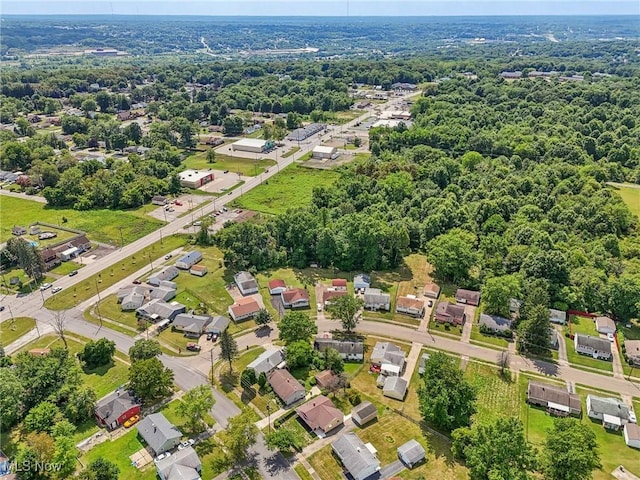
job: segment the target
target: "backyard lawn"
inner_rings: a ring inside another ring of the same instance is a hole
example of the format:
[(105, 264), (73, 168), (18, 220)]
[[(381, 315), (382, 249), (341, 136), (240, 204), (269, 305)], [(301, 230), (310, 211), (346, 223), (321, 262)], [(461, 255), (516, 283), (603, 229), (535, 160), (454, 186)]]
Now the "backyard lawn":
[(337, 459), (333, 454), (331, 445), (326, 445), (308, 458), (310, 464), (322, 480), (341, 480), (344, 478), (342, 474), (342, 468)]
[(156, 473), (153, 462), (140, 470), (132, 465), (129, 456), (145, 447), (137, 435), (137, 430), (134, 426), (131, 430), (121, 437), (112, 441), (106, 441), (95, 446), (79, 459), (85, 465), (99, 458), (105, 458), (116, 464), (120, 468), (119, 480), (152, 480), (156, 478)]
[(570, 325), (567, 326), (573, 334), (579, 333), (592, 336), (599, 337), (599, 334), (596, 329), (595, 325), (595, 321), (589, 318), (576, 316), (571, 315), (570, 318)]
[(254, 158), (247, 158), (224, 154), (216, 152), (214, 164), (207, 162), (206, 156), (206, 152), (202, 151), (188, 156), (183, 162), (185, 168), (200, 170), (210, 170), (208, 169), (227, 171), (237, 173), (246, 176), (254, 176), (259, 175), (271, 166), (276, 165), (274, 161), (267, 159), (261, 159), (259, 154), (257, 160)]
[(86, 231), (91, 240), (116, 244), (120, 243), (120, 227), (122, 227), (122, 236), (126, 244), (130, 243), (152, 232), (164, 223), (146, 215), (144, 206), (138, 209), (125, 211), (111, 210), (96, 210), (80, 211), (71, 209), (57, 208), (50, 207), (42, 203), (14, 197), (3, 196), (0, 200), (0, 242), (4, 242), (12, 236), (11, 230), (14, 225), (26, 226), (37, 221), (60, 225), (63, 217), (67, 219), (67, 223), (61, 223), (65, 227)]
[(17, 317), (12, 320), (8, 319), (0, 324), (0, 345), (6, 346), (12, 343), (30, 331), (35, 328), (35, 319), (28, 317)]
[(283, 213), (290, 208), (309, 206), (313, 188), (317, 186), (329, 186), (337, 180), (338, 174), (331, 171), (311, 169), (296, 164), (288, 167), (279, 173), (234, 201), (233, 206), (275, 215)]
[(518, 384), (514, 379), (502, 377), (498, 369), (481, 363), (470, 361), (465, 370), (465, 376), (477, 390), (477, 412), (474, 417), (474, 420), (479, 423), (491, 423), (499, 417), (519, 417), (519, 389)]
[(154, 260), (173, 250), (186, 244), (186, 236), (173, 235), (164, 238), (162, 243), (158, 241), (127, 258), (117, 265), (113, 265), (67, 289), (65, 289), (46, 300), (45, 305), (48, 309), (59, 310), (70, 308), (92, 297), (97, 294), (96, 285), (102, 290), (118, 282), (124, 278), (147, 266), (149, 257)]

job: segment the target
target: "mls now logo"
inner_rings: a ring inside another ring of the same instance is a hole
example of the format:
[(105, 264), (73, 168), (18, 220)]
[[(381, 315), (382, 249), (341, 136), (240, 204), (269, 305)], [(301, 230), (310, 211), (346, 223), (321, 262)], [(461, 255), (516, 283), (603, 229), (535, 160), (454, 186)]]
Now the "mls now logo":
[(12, 473), (25, 472), (57, 472), (61, 470), (63, 464), (57, 463), (44, 462), (36, 461), (30, 461), (18, 462), (13, 461), (10, 465), (10, 470)]

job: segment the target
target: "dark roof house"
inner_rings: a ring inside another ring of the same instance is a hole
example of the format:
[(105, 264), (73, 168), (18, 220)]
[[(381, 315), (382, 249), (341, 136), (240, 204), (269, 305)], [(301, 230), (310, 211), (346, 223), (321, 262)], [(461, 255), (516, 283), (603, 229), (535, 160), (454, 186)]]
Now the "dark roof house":
[(550, 414), (558, 416), (567, 416), (569, 415), (580, 416), (582, 411), (580, 396), (576, 394), (568, 392), (566, 388), (538, 382), (529, 381), (527, 393), (527, 399), (528, 403), (540, 406), (546, 409)]
[(465, 322), (465, 310), (463, 306), (452, 304), (441, 300), (436, 307), (435, 318), (436, 321), (442, 323), (447, 323), (457, 325), (463, 325)]
[(477, 291), (470, 290), (464, 289), (459, 289), (456, 291), (455, 298), (458, 303), (466, 304), (475, 306), (479, 305), (481, 293)]
[(97, 421), (101, 425), (110, 429), (116, 428), (124, 423), (128, 418), (140, 413), (140, 404), (129, 390), (117, 390), (99, 400), (96, 404), (94, 412)]
[(275, 369), (268, 376), (268, 381), (274, 392), (283, 402), (287, 406), (305, 398), (306, 392), (305, 388), (292, 376), (290, 372), (284, 369)]

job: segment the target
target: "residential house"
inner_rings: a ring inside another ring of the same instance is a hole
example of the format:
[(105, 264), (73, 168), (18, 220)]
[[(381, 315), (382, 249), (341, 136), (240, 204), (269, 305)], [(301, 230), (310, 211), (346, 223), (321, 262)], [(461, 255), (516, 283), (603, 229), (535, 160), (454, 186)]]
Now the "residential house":
[(624, 343), (625, 348), (625, 352), (630, 364), (636, 365), (640, 365), (640, 340), (625, 340)]
[(252, 298), (241, 298), (236, 301), (236, 303), (228, 307), (228, 312), (232, 319), (236, 322), (255, 316), (260, 310), (260, 306), (256, 300)]
[(457, 302), (461, 304), (466, 304), (476, 306), (478, 306), (480, 302), (481, 293), (477, 291), (469, 290), (459, 288), (461, 289), (457, 289), (455, 296)]
[(494, 315), (480, 314), (479, 325), (484, 327), (496, 333), (504, 334), (506, 332), (511, 330), (512, 326), (512, 321), (508, 319)]
[(268, 376), (268, 382), (278, 397), (282, 400), (286, 407), (291, 405), (296, 402), (305, 398), (306, 392), (305, 388), (291, 374), (288, 370), (282, 369), (275, 369)]
[(229, 318), (222, 316), (216, 316), (212, 318), (210, 323), (206, 326), (205, 331), (207, 333), (211, 333), (219, 335), (227, 329), (230, 322)]
[(157, 475), (162, 480), (200, 480), (201, 476), (202, 464), (196, 452), (193, 447), (189, 447), (176, 451), (169, 456), (155, 463)]
[(332, 288), (338, 291), (346, 291), (347, 289), (347, 280), (345, 279), (333, 279), (331, 284)]
[(82, 253), (91, 250), (91, 243), (85, 235), (81, 235), (75, 238), (74, 238), (69, 242), (70, 246), (78, 249)]
[(384, 396), (396, 399), (404, 402), (408, 386), (408, 381), (399, 376), (387, 376), (385, 380), (382, 388)]
[(406, 314), (410, 316), (421, 318), (423, 317), (425, 312), (425, 308), (424, 301), (413, 296), (402, 296), (397, 299), (396, 310), (397, 312)]
[(398, 376), (402, 373), (405, 363), (405, 352), (400, 349), (397, 345), (387, 342), (377, 342), (371, 354), (370, 359), (371, 365), (385, 375)]
[(148, 294), (149, 290), (147, 287), (140, 285), (130, 285), (123, 287), (119, 288), (116, 294), (117, 300), (118, 303), (122, 303), (126, 297), (133, 293), (136, 293), (145, 296)]
[(174, 288), (162, 286), (158, 286), (158, 287), (151, 289), (149, 295), (150, 299), (160, 299), (167, 302), (173, 299), (176, 295), (176, 289)]
[(624, 427), (630, 420), (630, 408), (620, 400), (615, 398), (605, 397), (601, 397), (593, 395), (587, 395), (586, 404), (587, 414), (591, 419), (601, 420), (604, 427), (611, 430), (618, 430)]
[(172, 324), (174, 329), (178, 331), (183, 332), (185, 336), (193, 338), (199, 338), (205, 331), (207, 326), (211, 323), (212, 317), (205, 315), (197, 315), (184, 313), (176, 316)]
[(306, 289), (300, 288), (292, 288), (285, 291), (281, 293), (281, 298), (284, 308), (305, 308), (309, 307), (310, 302), (310, 298), (309, 293)]
[(364, 292), (368, 288), (370, 288), (371, 284), (371, 279), (369, 275), (365, 274), (359, 274), (354, 277), (354, 288), (356, 292), (360, 291)]
[(200, 262), (203, 258), (201, 253), (197, 251), (191, 251), (186, 254), (178, 259), (175, 264), (175, 267), (179, 269), (188, 270), (194, 265)]
[(189, 272), (192, 275), (202, 277), (208, 273), (208, 270), (206, 266), (202, 265), (194, 265), (190, 267)]
[(136, 310), (136, 315), (141, 318), (155, 322), (159, 320), (167, 319), (171, 321), (179, 314), (184, 313), (186, 310), (185, 306), (177, 302), (168, 303), (160, 299), (152, 299), (144, 305)]
[(364, 308), (375, 311), (380, 310), (384, 310), (389, 311), (391, 299), (390, 294), (384, 293), (379, 289), (375, 288), (366, 288), (364, 292)]
[(182, 436), (182, 432), (165, 418), (162, 413), (154, 413), (145, 417), (138, 423), (137, 428), (139, 434), (153, 451), (155, 455), (159, 455), (164, 452), (172, 449), (179, 444)]
[(548, 384), (531, 381), (529, 380), (527, 394), (527, 402), (531, 404), (543, 407), (552, 415), (559, 416), (581, 416), (582, 412), (581, 401), (579, 395), (570, 392), (565, 388)]
[(431, 282), (425, 285), (424, 290), (423, 292), (425, 296), (433, 299), (437, 299), (439, 297), (440, 291), (440, 286), (435, 283)]
[(49, 270), (61, 264), (61, 261), (56, 252), (56, 251), (50, 248), (46, 248), (40, 251), (40, 255), (44, 263), (47, 270)]
[(345, 469), (354, 480), (363, 480), (377, 473), (380, 469), (380, 463), (375, 454), (375, 449), (370, 444), (365, 445), (361, 439), (353, 432), (348, 432), (341, 436), (332, 443), (332, 449), (335, 454), (340, 460)]
[(340, 410), (336, 407), (330, 399), (323, 395), (319, 395), (296, 409), (296, 412), (301, 420), (313, 431), (320, 436), (324, 436), (344, 423), (344, 416)]
[(162, 206), (167, 205), (168, 201), (167, 197), (163, 196), (153, 196), (152, 199), (152, 204), (154, 205), (158, 205)]
[(398, 457), (404, 465), (411, 469), (426, 460), (426, 453), (424, 447), (414, 439), (412, 439), (399, 447), (397, 450)]
[(170, 289), (177, 290), (178, 286), (179, 285), (175, 282), (167, 280), (164, 280), (160, 282), (159, 287), (166, 288)]
[(616, 330), (616, 325), (614, 321), (610, 318), (605, 316), (600, 316), (595, 318), (596, 329), (599, 333), (604, 334), (615, 334)]
[(419, 375), (423, 375), (426, 369), (426, 364), (430, 357), (429, 353), (423, 352), (419, 360), (418, 369), (418, 371)]
[(272, 295), (279, 295), (283, 293), (283, 292), (287, 290), (286, 284), (284, 280), (278, 279), (273, 279), (268, 282), (269, 293)]
[(368, 401), (364, 401), (358, 405), (353, 408), (351, 413), (352, 419), (358, 426), (362, 427), (368, 423), (372, 421), (377, 419), (378, 414), (377, 409), (375, 405)]
[(81, 250), (76, 247), (70, 247), (68, 248), (64, 248), (59, 254), (61, 260), (66, 262), (71, 260), (74, 258), (76, 258), (82, 253)]
[(135, 398), (131, 391), (118, 389), (99, 400), (96, 404), (94, 411), (95, 417), (99, 425), (110, 429), (114, 429), (122, 425), (128, 419), (135, 415), (140, 414), (141, 404)]
[(176, 267), (172, 266), (167, 266), (162, 270), (151, 275), (151, 276), (147, 281), (147, 283), (153, 286), (159, 286), (161, 281), (171, 281), (179, 275), (179, 271)]
[(623, 433), (626, 445), (630, 447), (640, 449), (640, 426), (634, 423), (628, 423), (624, 425)]
[(121, 300), (121, 311), (132, 311), (136, 310), (141, 307), (144, 303), (145, 299), (145, 295), (140, 293), (134, 290)]
[(605, 339), (577, 333), (574, 337), (574, 345), (576, 352), (605, 360), (609, 360), (612, 356), (611, 347), (611, 342)]
[(463, 325), (465, 322), (465, 308), (462, 306), (449, 303), (450, 302), (440, 301), (437, 306), (435, 316), (435, 321), (442, 323), (448, 323), (454, 325)]
[(252, 369), (258, 377), (262, 373), (268, 374), (277, 368), (284, 366), (285, 356), (282, 350), (273, 348), (265, 350), (262, 354), (260, 354), (257, 358), (247, 365), (246, 369)]
[(550, 322), (562, 325), (565, 325), (567, 322), (567, 313), (563, 311), (555, 309), (550, 308), (549, 311)]
[(337, 290), (333, 287), (323, 290), (322, 295), (322, 301), (325, 306), (329, 306), (332, 302), (332, 300), (336, 298), (341, 297), (348, 295), (348, 292), (345, 290)]
[(335, 381), (338, 377), (330, 370), (324, 370), (318, 373), (314, 376), (316, 382), (316, 386), (321, 389), (330, 387)]
[(558, 333), (555, 329), (551, 328), (549, 330), (549, 344), (550, 348), (555, 349), (559, 349), (559, 342)]
[(19, 226), (14, 226), (12, 229), (12, 234), (16, 236), (20, 236), (25, 235), (27, 234), (27, 230), (25, 227)]
[(258, 285), (256, 280), (250, 273), (245, 271), (241, 271), (234, 275), (234, 280), (240, 291), (243, 295), (250, 295), (258, 292)]
[(332, 348), (339, 352), (344, 360), (362, 362), (364, 359), (364, 343), (360, 340), (354, 340), (356, 341), (328, 338), (320, 337), (316, 337), (314, 344), (314, 348), (319, 351), (323, 352), (328, 348)]

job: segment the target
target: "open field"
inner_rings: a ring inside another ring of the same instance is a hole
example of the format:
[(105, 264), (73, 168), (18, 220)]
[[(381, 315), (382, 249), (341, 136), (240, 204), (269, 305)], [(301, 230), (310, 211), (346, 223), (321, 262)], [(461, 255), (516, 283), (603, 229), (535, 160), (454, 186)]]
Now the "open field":
[(234, 206), (270, 214), (283, 214), (287, 209), (309, 205), (312, 195), (313, 188), (317, 186), (329, 186), (337, 180), (338, 174), (334, 172), (321, 170), (309, 169), (296, 165), (291, 165), (270, 179), (234, 201)]
[(500, 373), (498, 369), (487, 365), (474, 362), (469, 362), (465, 370), (465, 377), (475, 386), (477, 393), (477, 412), (474, 417), (474, 421), (481, 423), (491, 423), (499, 417), (519, 417), (519, 392), (518, 383), (512, 379), (510, 373), (503, 377)]
[[(122, 227), (122, 236), (126, 245), (152, 232), (164, 223), (144, 214), (145, 206), (135, 210), (120, 211), (114, 210), (94, 210), (82, 211), (60, 208), (53, 208), (41, 203), (3, 195), (0, 199), (0, 242), (5, 242), (12, 236), (11, 230), (14, 225), (26, 226), (37, 221), (55, 224), (61, 224), (66, 227), (81, 230), (87, 232), (90, 239), (105, 243), (111, 243), (115, 245), (120, 243), (120, 227)], [(67, 219), (67, 223), (63, 223), (63, 217)]]
[(147, 265), (149, 257), (156, 259), (186, 243), (186, 237), (174, 235), (164, 238), (162, 243), (159, 241), (139, 251), (135, 254), (125, 259), (117, 265), (113, 265), (73, 286), (72, 288), (66, 289), (47, 299), (45, 306), (50, 309), (59, 310), (72, 307), (85, 300), (97, 294), (96, 285), (102, 290), (116, 283)]
[(208, 163), (206, 157), (206, 152), (202, 151), (188, 156), (183, 162), (185, 168), (200, 170), (207, 170), (211, 169), (224, 171), (226, 170), (246, 176), (254, 176), (259, 175), (268, 168), (276, 164), (274, 161), (267, 159), (261, 159), (258, 153), (258, 159), (247, 158), (222, 154), (216, 152), (215, 163)]
[(611, 187), (616, 190), (631, 212), (640, 218), (640, 189), (631, 187)]
[(35, 328), (35, 319), (28, 317), (17, 317), (12, 320), (8, 319), (0, 324), (0, 344), (4, 346), (9, 345), (30, 331)]

